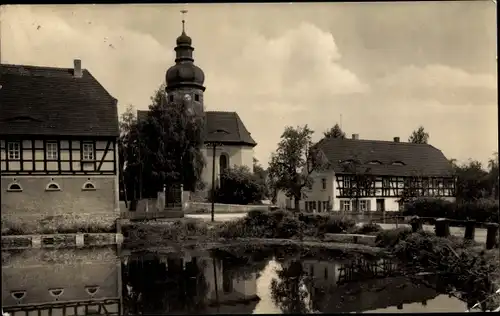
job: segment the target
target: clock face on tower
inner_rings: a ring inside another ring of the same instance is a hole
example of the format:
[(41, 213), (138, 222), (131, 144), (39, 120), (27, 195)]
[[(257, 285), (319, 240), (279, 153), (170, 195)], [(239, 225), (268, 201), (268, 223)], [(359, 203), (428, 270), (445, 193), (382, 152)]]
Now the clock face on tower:
[(187, 101), (191, 101), (191, 96), (189, 94), (185, 94), (184, 97), (185, 100)]

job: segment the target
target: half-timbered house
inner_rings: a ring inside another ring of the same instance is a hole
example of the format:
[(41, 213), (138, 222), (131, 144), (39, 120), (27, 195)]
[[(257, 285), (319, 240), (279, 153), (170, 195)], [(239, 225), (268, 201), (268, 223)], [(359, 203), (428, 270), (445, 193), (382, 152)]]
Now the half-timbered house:
[(455, 191), (455, 179), (452, 172), (451, 164), (440, 150), (428, 144), (417, 144), (401, 142), (398, 136), (392, 141), (360, 140), (358, 134), (353, 134), (353, 139), (325, 138), (316, 144), (324, 156), (327, 167), (324, 171), (313, 173), (313, 185), (305, 190), (301, 204), (301, 209), (308, 211), (314, 210), (320, 212), (332, 210), (337, 211), (399, 211), (405, 198), (424, 196), (429, 197), (438, 197), (454, 201)]
[(88, 70), (82, 69), (80, 60), (75, 60), (73, 69), (4, 64), (0, 65), (0, 146), (1, 180), (1, 208), (2, 216), (6, 214), (17, 216), (36, 214), (50, 215), (74, 213), (102, 213), (119, 212), (118, 195), (117, 140), (119, 133), (118, 125), (117, 102), (93, 76)]

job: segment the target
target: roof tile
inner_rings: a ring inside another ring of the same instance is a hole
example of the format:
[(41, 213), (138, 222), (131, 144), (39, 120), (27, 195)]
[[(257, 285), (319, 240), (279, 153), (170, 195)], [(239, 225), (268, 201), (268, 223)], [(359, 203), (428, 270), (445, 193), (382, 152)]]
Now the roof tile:
[(0, 64), (0, 83), (2, 87), (0, 91), (0, 135), (34, 135), (97, 136), (115, 137), (119, 136), (117, 102), (87, 70), (83, 69), (83, 75), (80, 79), (73, 76), (73, 69), (61, 68)]

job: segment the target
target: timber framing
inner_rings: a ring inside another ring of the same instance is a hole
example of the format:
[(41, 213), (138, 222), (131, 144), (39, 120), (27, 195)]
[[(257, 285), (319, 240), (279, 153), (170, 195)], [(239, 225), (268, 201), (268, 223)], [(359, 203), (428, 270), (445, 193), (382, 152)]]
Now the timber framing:
[(363, 185), (357, 186), (354, 175), (343, 174), (336, 176), (336, 180), (337, 188), (335, 193), (337, 198), (368, 197), (378, 197), (382, 198), (389, 197), (400, 197), (404, 195), (417, 196), (442, 197), (455, 197), (455, 178), (451, 177), (436, 177), (414, 176), (407, 177), (385, 176), (370, 176), (372, 181), (365, 181)]
[[(116, 152), (118, 144), (116, 137), (82, 137), (31, 135), (16, 136), (11, 135), (7, 136), (0, 136), (1, 143), (0, 150), (3, 154), (0, 160), (2, 167), (2, 176), (58, 175), (116, 175), (118, 169), (116, 165), (116, 161), (117, 157)], [(8, 149), (9, 143), (19, 143), (19, 159), (10, 159)], [(90, 160), (83, 160), (83, 144), (91, 144), (93, 152)], [(55, 144), (57, 148), (57, 157), (53, 157), (48, 156), (47, 148), (50, 143)]]

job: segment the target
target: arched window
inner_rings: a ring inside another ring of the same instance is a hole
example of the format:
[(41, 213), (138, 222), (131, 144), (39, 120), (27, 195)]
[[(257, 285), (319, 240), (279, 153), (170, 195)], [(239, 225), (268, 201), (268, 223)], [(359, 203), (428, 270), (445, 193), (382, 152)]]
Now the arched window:
[(229, 159), (227, 154), (223, 153), (224, 154), (221, 154), (219, 161), (219, 168), (221, 174), (223, 172), (228, 168), (229, 164)]
[(8, 187), (7, 191), (10, 192), (22, 192), (22, 188), (19, 183), (14, 183), (16, 182), (12, 183), (8, 186)]
[(50, 289), (48, 290), (50, 295), (53, 296), (56, 300), (64, 293), (64, 289), (62, 288), (53, 288), (55, 289)]
[(99, 289), (99, 286), (86, 286), (85, 289), (87, 293), (91, 296), (95, 295)]
[(48, 184), (46, 188), (46, 191), (59, 191), (61, 190), (60, 186), (56, 183), (54, 182), (52, 182)]
[(96, 190), (96, 187), (92, 182), (88, 181), (86, 182), (85, 182), (82, 188), (82, 190), (87, 191), (91, 191)]

